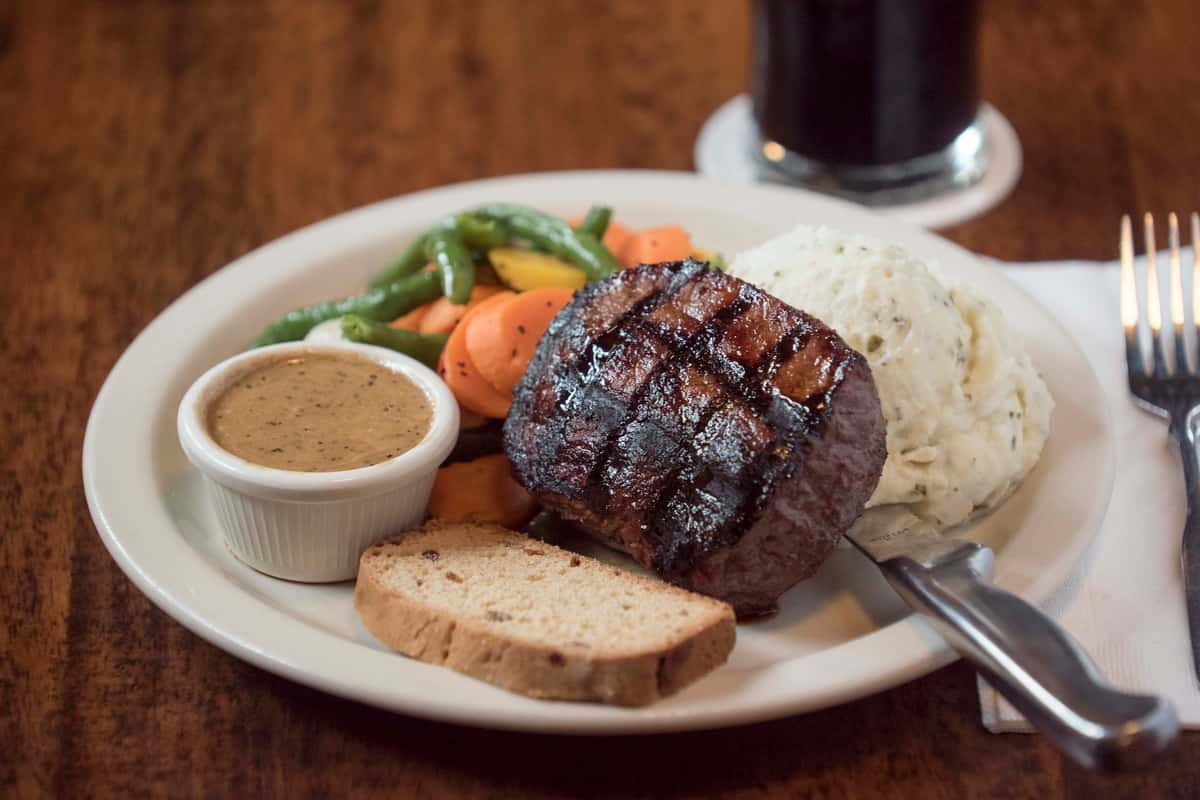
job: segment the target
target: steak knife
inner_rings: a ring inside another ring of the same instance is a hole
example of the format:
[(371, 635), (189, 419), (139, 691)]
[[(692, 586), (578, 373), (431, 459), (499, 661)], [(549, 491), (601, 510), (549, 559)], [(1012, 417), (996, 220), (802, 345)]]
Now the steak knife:
[(878, 566), (894, 590), (917, 612), (930, 621), (946, 641), (1041, 732), (1078, 763), (1090, 768), (1117, 770), (1143, 767), (1175, 738), (1179, 727), (1174, 708), (1161, 697), (1125, 693), (1107, 685), (1093, 661), (1063, 629), (1032, 605), (990, 584), (994, 562), (992, 550), (979, 544), (943, 534), (901, 506), (883, 506), (866, 511), (847, 534), (849, 540)]

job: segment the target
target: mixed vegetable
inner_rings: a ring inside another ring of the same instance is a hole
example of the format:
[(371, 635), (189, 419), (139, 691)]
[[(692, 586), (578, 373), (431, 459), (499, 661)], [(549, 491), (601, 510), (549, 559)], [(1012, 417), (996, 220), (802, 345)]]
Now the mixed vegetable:
[[(518, 204), (489, 204), (442, 219), (410, 244), (370, 280), (366, 293), (296, 309), (267, 327), (251, 345), (258, 346), (302, 339), (335, 339), (372, 344), (400, 351), (439, 371), (463, 411), (459, 446), (438, 475), (430, 507), (431, 515), (444, 519), (476, 519), (516, 527), (528, 520), (535, 510), (533, 501), (509, 475), (507, 461), (499, 452), (499, 424), (511, 405), (513, 393), (550, 322), (579, 289), (591, 281), (640, 264), (696, 258), (723, 269), (719, 255), (693, 247), (689, 234), (676, 224), (633, 231), (613, 219), (612, 208), (596, 205), (580, 218), (568, 221)], [(482, 496), (466, 505), (451, 487), (467, 481)]]

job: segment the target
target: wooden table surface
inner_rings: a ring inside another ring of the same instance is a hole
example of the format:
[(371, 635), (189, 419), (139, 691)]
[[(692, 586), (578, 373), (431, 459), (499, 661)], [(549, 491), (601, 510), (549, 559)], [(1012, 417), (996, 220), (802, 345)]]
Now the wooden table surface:
[[(119, 571), (96, 536), (81, 490), (80, 447), (87, 414), (106, 373), (137, 332), (184, 290), (239, 255), (299, 227), (354, 206), (439, 184), (507, 173), (590, 167), (691, 168), (692, 141), (709, 112), (748, 84), (748, 12), (742, 2), (448, 2), (205, 2), (9, 0), (0, 4), (0, 414), (0, 516), (0, 795), (69, 797), (119, 794), (493, 796), (982, 797), (1194, 797), (1200, 790), (1200, 736), (1189, 733), (1152, 773), (1108, 778), (1083, 773), (1037, 737), (988, 735), (980, 726), (974, 674), (960, 663), (893, 691), (818, 713), (735, 730), (649, 738), (571, 739), (474, 731), (392, 715), (318, 693), (251, 667), (198, 639), (150, 604)], [(988, 7), (982, 53), (985, 96), (1011, 118), (1025, 146), (1025, 172), (1014, 195), (1001, 208), (946, 233), (973, 250), (1008, 259), (1109, 258), (1120, 212), (1196, 209), (1200, 159), (1200, 20), (1190, 0), (1004, 1)]]

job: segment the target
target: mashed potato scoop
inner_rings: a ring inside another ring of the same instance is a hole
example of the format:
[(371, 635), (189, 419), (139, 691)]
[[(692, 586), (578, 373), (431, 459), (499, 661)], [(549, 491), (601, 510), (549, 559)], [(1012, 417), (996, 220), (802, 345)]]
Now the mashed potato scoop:
[(734, 257), (730, 272), (827, 323), (869, 360), (886, 417), (888, 455), (880, 482), (868, 505), (904, 504), (918, 516), (944, 530), (1000, 504), (1035, 466), (1048, 436), (1053, 402), (1046, 386), (998, 308), (965, 287), (950, 285), (936, 270), (899, 247), (825, 227), (802, 226)]

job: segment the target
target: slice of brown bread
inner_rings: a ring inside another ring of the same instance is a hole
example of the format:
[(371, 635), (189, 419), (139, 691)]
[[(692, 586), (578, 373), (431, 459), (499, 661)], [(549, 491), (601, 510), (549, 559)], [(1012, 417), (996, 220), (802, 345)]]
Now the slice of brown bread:
[(700, 678), (726, 660), (735, 642), (735, 617), (727, 604), (566, 551), (493, 524), (436, 522), (370, 547), (361, 558), (354, 603), (366, 628), (383, 643), (408, 656), (450, 668), (516, 692), (542, 698), (600, 702), (631, 706), (648, 704)]

